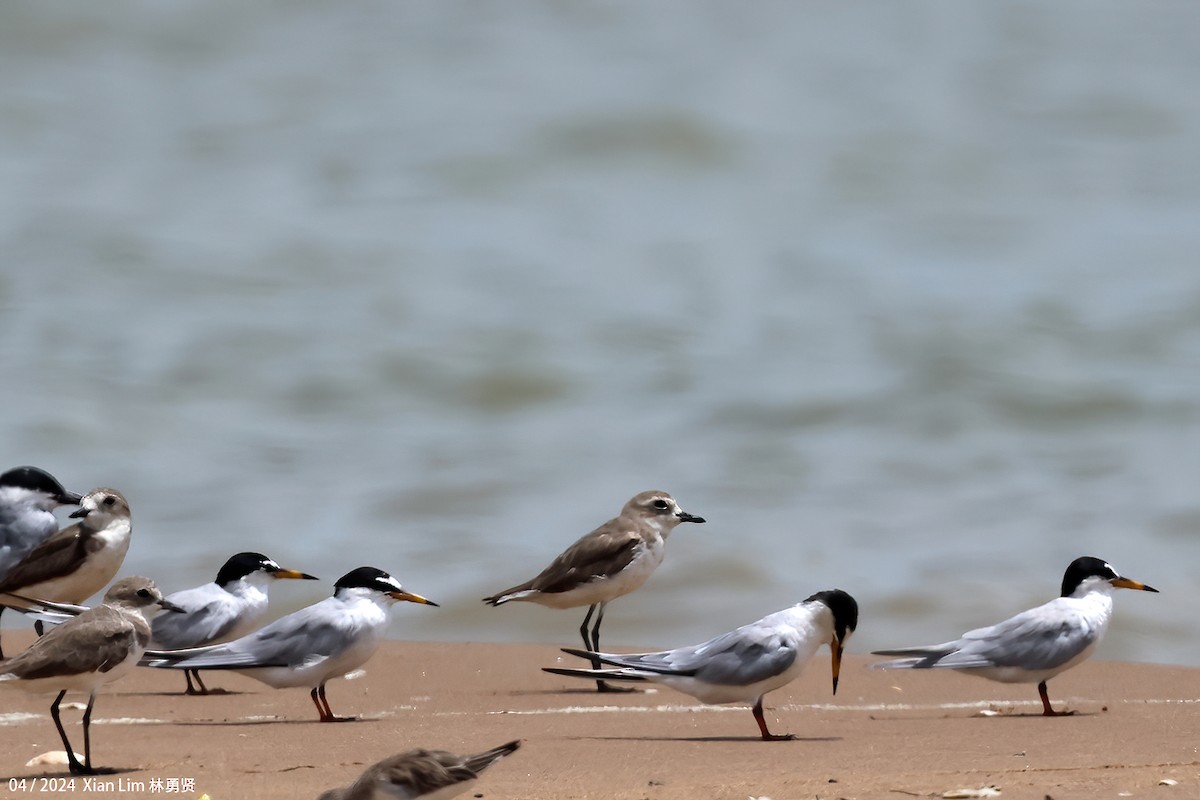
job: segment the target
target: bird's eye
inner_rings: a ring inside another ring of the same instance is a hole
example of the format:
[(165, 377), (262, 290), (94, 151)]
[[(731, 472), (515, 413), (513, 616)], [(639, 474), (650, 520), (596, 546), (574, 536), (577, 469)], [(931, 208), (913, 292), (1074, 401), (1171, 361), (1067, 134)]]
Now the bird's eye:
[(138, 590), (137, 593), (138, 596), (144, 598), (148, 598), (152, 595), (148, 589), (143, 588)]
[(669, 505), (667, 501), (661, 498), (657, 498), (659, 499), (654, 500), (652, 504), (656, 509), (665, 510), (669, 508)]
[(115, 498), (111, 496), (106, 496), (102, 504), (107, 507), (112, 507), (116, 502)]

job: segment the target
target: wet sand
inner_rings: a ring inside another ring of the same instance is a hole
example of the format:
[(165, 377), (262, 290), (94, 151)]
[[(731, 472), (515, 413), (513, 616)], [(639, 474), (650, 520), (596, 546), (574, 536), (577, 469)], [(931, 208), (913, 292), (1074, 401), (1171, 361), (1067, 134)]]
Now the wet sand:
[[(598, 695), (587, 682), (544, 674), (538, 667), (576, 661), (551, 646), (388, 642), (359, 678), (330, 682), (327, 695), (335, 713), (362, 715), (360, 721), (322, 725), (305, 689), (274, 690), (237, 674), (205, 673), (207, 683), (230, 693), (201, 697), (182, 696), (183, 676), (175, 671), (138, 670), (98, 696), (92, 727), (93, 763), (121, 770), (100, 780), (123, 784), (114, 792), (76, 777), (74, 791), (40, 785), (40, 775), (68, 776), (63, 768), (25, 766), (28, 759), (61, 747), (48, 711), (52, 697), (0, 691), (0, 797), (150, 797), (164, 794), (170, 779), (194, 779), (195, 791), (174, 793), (183, 798), (208, 794), (211, 800), (309, 798), (353, 779), (365, 766), (392, 753), (419, 746), (474, 752), (519, 737), (526, 746), (491, 769), (466, 795), (494, 800), (651, 800), (940, 797), (947, 791), (995, 786), (1003, 797), (1063, 800), (1128, 797), (1200, 798), (1200, 669), (1093, 661), (1050, 681), (1054, 705), (1078, 711), (1073, 717), (1043, 718), (1034, 685), (1003, 685), (951, 673), (886, 672), (866, 669), (871, 657), (847, 656), (837, 697), (832, 696), (828, 654), (818, 655), (802, 678), (766, 698), (770, 729), (797, 735), (793, 742), (761, 742), (749, 708), (704, 706), (670, 689), (624, 695)], [(83, 750), (78, 710), (63, 713), (77, 751)], [(5, 644), (15, 649), (29, 640), (25, 631), (5, 631)]]

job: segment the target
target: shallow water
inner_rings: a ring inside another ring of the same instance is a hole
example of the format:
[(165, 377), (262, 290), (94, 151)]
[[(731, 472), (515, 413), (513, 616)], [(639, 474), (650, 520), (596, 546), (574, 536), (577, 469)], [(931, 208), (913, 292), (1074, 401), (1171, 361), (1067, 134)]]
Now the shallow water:
[[(477, 599), (526, 578), (642, 488), (665, 488), (709, 524), (679, 529), (664, 565), (643, 589), (609, 608), (604, 634), (614, 646), (693, 642), (837, 585), (856, 595), (864, 611), (854, 650), (942, 640), (1053, 596), (1071, 558), (1095, 553), (1163, 594), (1122, 593), (1101, 657), (1200, 664), (1195, 604), (1200, 585), (1200, 287), (1198, 6), (1163, 3), (1152, 16), (1120, 3), (969, 7), (943, 3), (727, 7), (678, 3), (573, 4), (120, 2), (0, 6), (0, 354), (0, 466), (39, 463), (76, 490), (112, 484), (130, 497), (136, 530), (126, 567), (175, 590), (210, 578), (228, 554), (251, 548), (329, 580), (363, 563), (381, 566), (444, 608), (401, 608), (392, 633), (403, 638), (574, 643), (581, 614), (518, 605), (488, 610)], [(319, 597), (329, 584), (276, 588), (279, 612)]]

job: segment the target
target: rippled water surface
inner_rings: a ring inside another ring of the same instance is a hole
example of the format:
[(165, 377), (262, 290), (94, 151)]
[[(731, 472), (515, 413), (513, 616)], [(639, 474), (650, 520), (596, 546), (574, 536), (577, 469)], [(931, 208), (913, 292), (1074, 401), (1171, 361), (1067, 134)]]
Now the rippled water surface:
[(1200, 48), (1200, 5), (1159, 3), (1152, 15), (1129, 4), (602, 4), (111, 2), (0, 6), (0, 466), (39, 463), (76, 490), (112, 484), (130, 497), (136, 528), (126, 567), (175, 590), (210, 578), (228, 554), (254, 548), (329, 582), (276, 587), (277, 611), (314, 600), (352, 566), (377, 564), (444, 607), (398, 609), (393, 635), (418, 639), (573, 642), (582, 614), (515, 605), (488, 610), (477, 599), (526, 578), (642, 488), (665, 488), (709, 524), (679, 529), (664, 565), (644, 588), (610, 607), (604, 633), (612, 645), (680, 644), (701, 639), (836, 585), (857, 595), (864, 613), (855, 650), (941, 640), (1055, 595), (1065, 565), (1078, 554), (1098, 554), (1162, 594), (1122, 593), (1103, 657), (1200, 665), (1200, 433)]

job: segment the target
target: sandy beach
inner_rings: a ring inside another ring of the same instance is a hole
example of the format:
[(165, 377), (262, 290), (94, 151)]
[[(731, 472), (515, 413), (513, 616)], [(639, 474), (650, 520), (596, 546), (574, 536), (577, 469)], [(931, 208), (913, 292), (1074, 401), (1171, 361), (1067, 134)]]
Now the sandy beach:
[[(388, 642), (356, 679), (330, 682), (328, 692), (335, 713), (361, 715), (359, 722), (320, 724), (306, 690), (273, 690), (238, 674), (207, 673), (209, 685), (229, 692), (205, 697), (181, 696), (181, 673), (140, 669), (99, 696), (93, 718), (93, 762), (120, 770), (89, 785), (76, 777), (73, 789), (40, 781), (41, 775), (68, 776), (62, 768), (25, 766), (32, 757), (61, 747), (48, 711), (52, 697), (6, 690), (0, 698), (0, 797), (148, 797), (194, 784), (194, 790), (170, 793), (213, 800), (307, 798), (353, 779), (365, 766), (390, 754), (418, 746), (473, 752), (519, 737), (525, 747), (495, 767), (466, 795), (494, 800), (647, 800), (942, 797), (948, 791), (994, 786), (1003, 798), (1200, 798), (1200, 669), (1093, 661), (1050, 682), (1052, 700), (1079, 713), (1072, 717), (1043, 719), (1034, 686), (997, 684), (951, 673), (885, 672), (867, 669), (870, 657), (848, 656), (837, 697), (831, 695), (828, 654), (822, 652), (799, 681), (767, 697), (767, 719), (773, 731), (794, 733), (794, 742), (761, 742), (748, 707), (707, 707), (668, 689), (625, 695), (598, 695), (587, 683), (540, 672), (561, 658), (554, 646)], [(77, 709), (63, 714), (78, 751), (82, 749)], [(29, 640), (26, 631), (5, 631), (14, 649)]]

